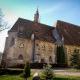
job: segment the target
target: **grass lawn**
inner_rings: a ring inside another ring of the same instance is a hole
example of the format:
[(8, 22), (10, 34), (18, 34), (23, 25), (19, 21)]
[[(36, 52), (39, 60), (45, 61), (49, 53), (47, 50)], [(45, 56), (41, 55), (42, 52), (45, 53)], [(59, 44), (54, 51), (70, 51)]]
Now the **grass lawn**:
[(74, 76), (68, 76), (56, 75), (55, 79), (53, 80), (80, 80), (80, 77)]
[[(0, 80), (25, 80), (19, 76), (21, 75), (2, 75), (1, 77), (0, 75)], [(52, 80), (80, 80), (80, 77), (68, 76), (59, 76), (61, 75), (57, 76)], [(31, 77), (27, 80), (32, 80), (32, 77)]]
[(14, 75), (1, 75), (0, 78), (0, 80), (23, 80), (20, 76)]
[[(0, 80), (23, 80), (25, 79), (19, 76), (21, 75), (1, 75), (0, 78)], [(32, 77), (30, 77), (29, 80), (32, 80)]]

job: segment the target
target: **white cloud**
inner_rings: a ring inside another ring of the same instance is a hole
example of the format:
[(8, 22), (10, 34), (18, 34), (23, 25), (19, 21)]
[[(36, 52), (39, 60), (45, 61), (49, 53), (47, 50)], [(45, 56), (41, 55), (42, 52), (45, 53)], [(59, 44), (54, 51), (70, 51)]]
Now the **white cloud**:
[(18, 17), (14, 15), (11, 11), (7, 10), (4, 11), (5, 16), (4, 16), (6, 21), (7, 21), (9, 25), (13, 25), (18, 18)]

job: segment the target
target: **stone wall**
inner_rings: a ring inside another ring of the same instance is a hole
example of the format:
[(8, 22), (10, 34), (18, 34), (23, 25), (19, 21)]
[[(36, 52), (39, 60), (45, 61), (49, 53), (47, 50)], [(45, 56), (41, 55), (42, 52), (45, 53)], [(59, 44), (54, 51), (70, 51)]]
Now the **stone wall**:
[[(32, 40), (28, 39), (21, 38), (14, 36), (17, 34), (15, 33), (11, 34), (10, 33), (9, 37), (8, 37), (6, 42), (7, 42), (5, 46), (9, 46), (7, 47), (5, 47), (6, 56), (5, 60), (6, 58), (6, 62), (7, 66), (10, 66), (19, 64), (23, 64), (27, 61), (33, 62), (32, 61), (32, 57), (33, 49), (33, 45), (34, 45)], [(56, 45), (54, 43), (46, 42), (48, 41), (35, 40), (35, 53), (34, 51), (35, 62), (39, 62), (37, 63), (43, 62), (56, 63), (56, 51), (55, 53), (56, 49)], [(79, 49), (79, 54), (80, 52), (80, 46), (68, 45), (64, 45), (65, 52), (65, 54), (66, 52), (67, 62), (69, 66), (71, 62), (70, 61), (71, 56), (73, 53), (75, 49)], [(11, 41), (13, 37), (14, 39), (14, 43), (15, 44), (11, 45), (12, 44)]]
[[(34, 42), (29, 39), (17, 38), (16, 36), (15, 40), (15, 44), (8, 49), (7, 59), (7, 63), (10, 63), (10, 67), (11, 65), (15, 65), (21, 63), (22, 64), (26, 62), (27, 61), (33, 62), (32, 61), (32, 54), (33, 50), (32, 52), (33, 48), (32, 50), (33, 46), (32, 48), (33, 44), (33, 43)], [(35, 62), (44, 62), (42, 61), (46, 62), (55, 63), (55, 52), (54, 54), (55, 45), (52, 43), (44, 41), (36, 40), (35, 41), (35, 56), (34, 54), (35, 58)]]
[(55, 47), (54, 43), (52, 43), (44, 41), (36, 40), (35, 45), (35, 60), (39, 62), (45, 62), (49, 63), (47, 62), (54, 63), (55, 63), (55, 51), (54, 53), (55, 49), (54, 51)]
[(27, 60), (27, 61), (31, 59), (32, 49), (32, 44), (31, 40), (28, 39), (18, 38), (16, 36), (15, 40), (15, 44), (8, 49), (7, 58), (8, 61), (7, 62), (11, 64), (9, 65), (15, 65), (21, 63), (19, 64), (24, 64), (26, 60)]

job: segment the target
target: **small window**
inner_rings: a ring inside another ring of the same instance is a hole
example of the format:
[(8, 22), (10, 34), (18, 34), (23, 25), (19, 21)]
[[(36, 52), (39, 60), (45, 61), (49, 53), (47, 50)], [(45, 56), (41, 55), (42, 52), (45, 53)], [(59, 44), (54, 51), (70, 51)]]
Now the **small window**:
[(41, 61), (41, 63), (45, 63), (45, 59), (42, 58)]
[(77, 53), (79, 53), (79, 49), (77, 49), (73, 50)]
[(23, 60), (23, 56), (21, 55), (19, 55), (18, 59), (21, 60)]
[(39, 46), (38, 42), (36, 45), (37, 46)]
[(42, 50), (45, 50), (45, 45), (43, 45), (42, 48)]
[(49, 60), (49, 62), (52, 63), (53, 61), (52, 62), (52, 57), (50, 55)]
[(40, 32), (37, 30), (35, 30), (35, 32)]

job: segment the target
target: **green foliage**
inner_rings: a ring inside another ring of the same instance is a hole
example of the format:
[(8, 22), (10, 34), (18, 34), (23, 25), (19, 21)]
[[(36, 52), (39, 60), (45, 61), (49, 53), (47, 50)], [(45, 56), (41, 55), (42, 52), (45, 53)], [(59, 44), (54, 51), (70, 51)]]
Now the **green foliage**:
[(46, 78), (49, 79), (53, 79), (54, 78), (54, 74), (53, 71), (51, 67), (51, 65), (47, 64), (49, 65), (44, 66), (44, 68), (41, 74), (41, 79), (46, 80)]
[(63, 46), (57, 46), (57, 53), (56, 51), (57, 55), (57, 63), (61, 65), (62, 63), (62, 65), (65, 64), (66, 64), (66, 58)]
[(6, 69), (2, 68), (4, 69), (0, 68), (0, 75), (7, 75), (5, 74), (9, 75), (7, 74), (13, 75), (17, 75), (23, 72), (23, 70), (19, 69), (21, 70), (17, 69)]
[[(0, 80), (25, 80), (22, 78), (18, 75), (2, 75), (1, 77), (0, 75)], [(73, 76), (75, 77), (69, 76), (58, 76), (53, 79), (54, 80), (80, 80), (80, 77)], [(31, 77), (27, 80), (32, 80), (32, 77)]]
[(80, 66), (80, 56), (79, 52), (75, 49), (71, 57), (71, 66), (73, 66), (75, 68), (79, 68)]
[(23, 77), (26, 78), (30, 77), (31, 72), (30, 67), (30, 65), (28, 61), (25, 65), (23, 73)]

